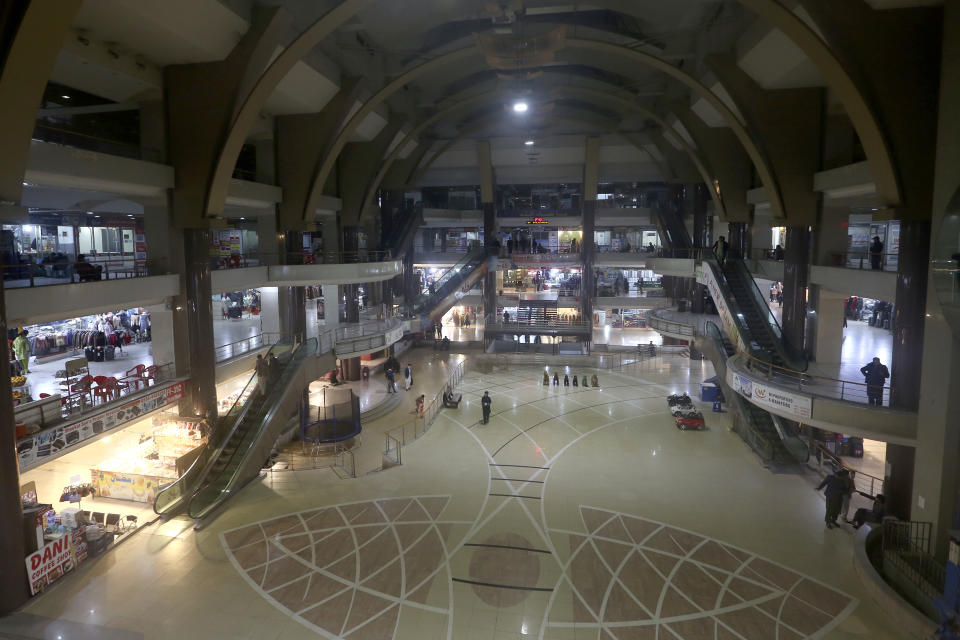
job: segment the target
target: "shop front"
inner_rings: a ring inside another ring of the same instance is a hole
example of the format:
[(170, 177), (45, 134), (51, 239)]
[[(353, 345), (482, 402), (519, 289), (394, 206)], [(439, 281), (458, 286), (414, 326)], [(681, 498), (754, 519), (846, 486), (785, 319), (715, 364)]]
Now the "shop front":
[(119, 382), (131, 369), (141, 365), (148, 367), (154, 365), (150, 347), (152, 321), (150, 312), (144, 308), (132, 308), (104, 312), (99, 314), (8, 329), (9, 374), (15, 380), (15, 403), (31, 402), (43, 396), (56, 394), (69, 395), (70, 389), (63, 386), (68, 377), (65, 363), (80, 358), (88, 360), (90, 376), (112, 378)]

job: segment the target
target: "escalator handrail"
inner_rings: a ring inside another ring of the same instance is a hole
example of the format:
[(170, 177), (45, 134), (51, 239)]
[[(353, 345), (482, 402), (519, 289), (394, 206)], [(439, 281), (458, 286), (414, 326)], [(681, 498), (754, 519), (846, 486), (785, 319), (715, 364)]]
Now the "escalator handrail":
[[(286, 389), (285, 379), (297, 371), (304, 360), (308, 357), (317, 353), (318, 345), (316, 338), (312, 338), (297, 346), (291, 354), (290, 360), (286, 365), (280, 379), (276, 381), (266, 397), (262, 406), (268, 407), (267, 412), (260, 421), (260, 428), (251, 428), (248, 434), (254, 434), (253, 443), (258, 439), (263, 424), (268, 424), (278, 408), (276, 403), (271, 406), (270, 399), (276, 394), (282, 394)], [(201, 518), (208, 513), (222, 502), (223, 497), (216, 497), (212, 500), (198, 512), (194, 510), (194, 503), (214, 481), (204, 483), (210, 471), (226, 444), (246, 417), (246, 411), (251, 403), (248, 402), (240, 419), (234, 424), (229, 437), (225, 439), (218, 452), (217, 456), (211, 458), (203, 478), (191, 496), (187, 508), (188, 514), (197, 519)], [(248, 455), (250, 447), (249, 439), (246, 435), (244, 439), (230, 456), (227, 465), (238, 455), (244, 456)], [(223, 487), (228, 487), (232, 485), (242, 465), (238, 465)]]
[(488, 251), (481, 246), (469, 252), (434, 283), (434, 292), (424, 294), (410, 304), (410, 310), (415, 313), (444, 299), (451, 292), (443, 290), (452, 282), (455, 277), (460, 277), (455, 286), (459, 286), (473, 270), (485, 261)]
[(752, 350), (755, 343), (759, 348), (759, 344), (754, 338), (749, 326), (746, 321), (739, 302), (734, 295), (730, 284), (724, 271), (720, 266), (718, 261), (711, 255), (704, 257), (705, 268), (712, 268), (718, 283), (721, 288), (724, 295), (732, 317), (737, 325), (738, 330), (741, 335), (741, 340), (748, 349)]
[(760, 312), (761, 317), (766, 319), (766, 324), (770, 329), (775, 339), (775, 343), (780, 354), (784, 361), (801, 371), (805, 371), (809, 364), (805, 358), (784, 341), (782, 330), (774, 314), (745, 263), (742, 259), (731, 256), (726, 260), (738, 274), (742, 280), (751, 298), (750, 302), (754, 309)]
[[(217, 424), (223, 424), (229, 420), (231, 414), (237, 409), (251, 385), (257, 385), (258, 373), (254, 371), (227, 413), (217, 418), (217, 422), (202, 452), (180, 478), (158, 491), (153, 504), (154, 512), (161, 516), (173, 512), (178, 504), (185, 500), (189, 500), (195, 490), (205, 479), (210, 467), (219, 456), (222, 450), (233, 434), (245, 415), (250, 403), (248, 397), (240, 409), (240, 416), (226, 436), (220, 439), (214, 450), (213, 443), (218, 433)], [(160, 502), (167, 496), (179, 490), (179, 495), (171, 499), (161, 507)], [(276, 348), (286, 343), (275, 343), (265, 354), (268, 359)]]

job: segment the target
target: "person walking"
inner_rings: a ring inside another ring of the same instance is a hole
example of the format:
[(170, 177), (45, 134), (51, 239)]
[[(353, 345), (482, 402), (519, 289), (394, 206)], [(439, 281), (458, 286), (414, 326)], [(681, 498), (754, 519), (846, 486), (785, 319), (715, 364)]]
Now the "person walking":
[(404, 371), (405, 385), (405, 390), (409, 390), (413, 384), (413, 375), (412, 366), (409, 362)]
[(864, 375), (867, 388), (868, 404), (873, 405), (882, 406), (883, 402), (883, 390), (886, 378), (891, 377), (888, 368), (882, 364), (879, 357), (874, 357), (872, 362), (862, 367), (860, 371)]
[(12, 347), (15, 358), (19, 363), (21, 368), (21, 375), (26, 375), (30, 373), (29, 367), (30, 347), (29, 342), (26, 337), (26, 331), (21, 330), (13, 341)]
[(840, 516), (843, 521), (847, 521), (849, 519), (848, 512), (852, 494), (856, 491), (854, 480), (854, 476), (855, 472), (849, 470), (846, 479), (846, 489), (842, 499), (840, 511)]
[(718, 240), (714, 244), (712, 248), (715, 255), (721, 267), (724, 266), (728, 251), (729, 246), (724, 236), (720, 236)]
[(396, 393), (395, 376), (393, 369), (387, 369), (386, 373), (387, 391), (389, 393)]
[(489, 395), (489, 391), (485, 391), (481, 401), (482, 412), (483, 418), (483, 424), (487, 424), (489, 421), (490, 411), (491, 413), (492, 400)]
[(563, 383), (565, 387), (569, 387), (570, 386), (570, 382), (569, 375), (567, 374), (565, 374), (564, 378)]
[(817, 491), (824, 490), (826, 499), (825, 518), (825, 522), (828, 529), (832, 529), (838, 525), (836, 521), (839, 515), (842, 503), (843, 497), (847, 489), (847, 479), (848, 473), (846, 469), (840, 469), (836, 473), (826, 477), (815, 490)]
[(553, 377), (553, 385), (555, 386), (559, 386), (560, 382), (559, 381), (559, 377), (557, 373), (555, 373)]
[(871, 265), (871, 270), (882, 270), (882, 264), (884, 245), (880, 240), (879, 236), (874, 236), (873, 241), (869, 249)]

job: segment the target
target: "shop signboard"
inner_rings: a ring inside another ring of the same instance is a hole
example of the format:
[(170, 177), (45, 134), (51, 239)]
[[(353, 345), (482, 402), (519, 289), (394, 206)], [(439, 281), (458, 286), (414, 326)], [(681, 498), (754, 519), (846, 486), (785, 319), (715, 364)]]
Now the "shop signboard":
[(134, 421), (155, 410), (182, 399), (185, 391), (184, 382), (180, 381), (168, 384), (152, 392), (125, 403), (118, 403), (106, 406), (106, 410), (102, 410), (72, 424), (48, 429), (26, 437), (17, 441), (17, 449), (21, 473), (56, 456), (63, 451), (104, 432)]
[(735, 323), (731, 312), (723, 295), (714, 273), (712, 266), (708, 264), (703, 264), (703, 281), (714, 301), (724, 329), (727, 335), (736, 346), (739, 352), (745, 352), (746, 348)]
[(154, 476), (91, 469), (91, 481), (100, 497), (147, 503), (154, 503), (159, 487), (168, 484), (173, 479)]
[(147, 258), (147, 251), (146, 247), (145, 234), (141, 232), (137, 232), (135, 235), (135, 261), (139, 264), (143, 264)]
[(810, 418), (812, 410), (812, 398), (802, 396), (776, 388), (771, 387), (761, 382), (755, 381), (737, 374), (729, 368), (726, 375), (728, 383), (734, 391), (747, 398), (751, 399), (754, 404), (777, 410), (781, 414), (785, 411), (799, 418)]
[(29, 582), (32, 595), (36, 595), (44, 590), (46, 586), (53, 582), (74, 567), (74, 560), (70, 535), (65, 535), (50, 542), (37, 551), (27, 556), (25, 562), (29, 577)]

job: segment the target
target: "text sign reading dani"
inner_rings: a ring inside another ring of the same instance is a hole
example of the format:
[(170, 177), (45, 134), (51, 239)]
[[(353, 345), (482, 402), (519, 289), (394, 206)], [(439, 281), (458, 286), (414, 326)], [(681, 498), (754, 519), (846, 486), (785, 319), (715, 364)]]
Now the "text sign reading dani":
[(527, 221), (527, 225), (544, 225), (549, 224), (549, 221), (541, 217), (536, 217)]

